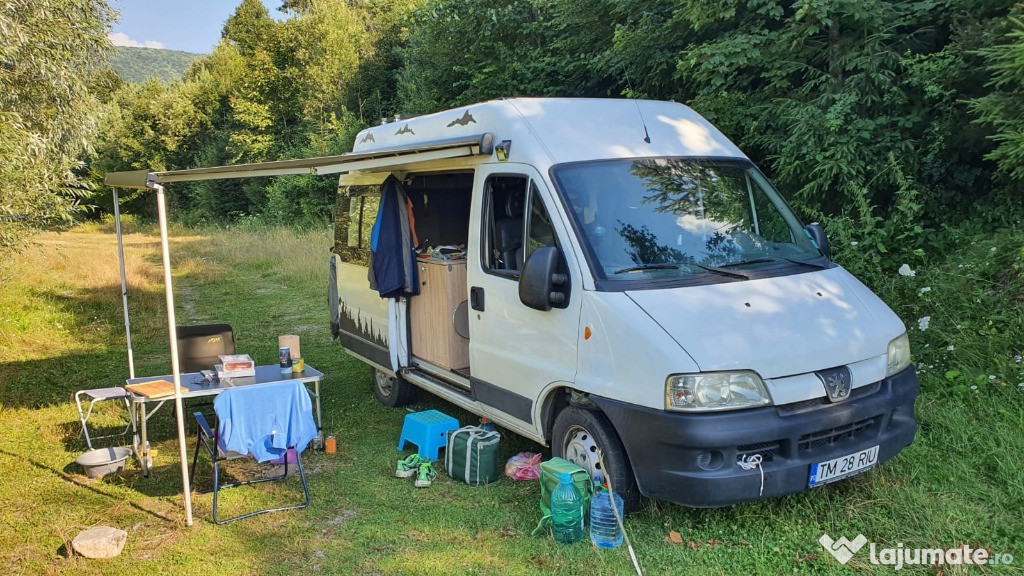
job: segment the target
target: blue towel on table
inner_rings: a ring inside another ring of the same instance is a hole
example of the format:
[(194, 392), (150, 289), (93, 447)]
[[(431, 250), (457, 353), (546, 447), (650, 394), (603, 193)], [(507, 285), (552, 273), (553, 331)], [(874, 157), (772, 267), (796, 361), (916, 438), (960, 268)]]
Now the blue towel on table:
[(253, 385), (226, 389), (217, 396), (213, 404), (218, 420), (218, 438), (221, 449), (251, 455), (260, 462), (265, 462), (285, 455), (288, 448), (293, 447), (300, 453), (317, 434), (317, 429), (312, 416), (312, 402), (303, 384), (296, 379), (269, 384)]

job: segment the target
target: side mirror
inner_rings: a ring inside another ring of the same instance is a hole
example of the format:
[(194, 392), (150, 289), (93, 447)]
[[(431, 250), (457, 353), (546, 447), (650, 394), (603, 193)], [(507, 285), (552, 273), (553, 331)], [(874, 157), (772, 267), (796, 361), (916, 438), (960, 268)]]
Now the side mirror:
[(804, 226), (804, 229), (808, 236), (814, 243), (820, 252), (831, 261), (831, 253), (828, 239), (824, 229), (816, 222)]
[(567, 278), (562, 274), (557, 273), (560, 254), (556, 247), (546, 246), (534, 250), (525, 262), (520, 278), (518, 288), (520, 300), (525, 305), (531, 308), (543, 311), (548, 311), (554, 306), (559, 306), (565, 303), (568, 295), (564, 291), (563, 287), (567, 284)]

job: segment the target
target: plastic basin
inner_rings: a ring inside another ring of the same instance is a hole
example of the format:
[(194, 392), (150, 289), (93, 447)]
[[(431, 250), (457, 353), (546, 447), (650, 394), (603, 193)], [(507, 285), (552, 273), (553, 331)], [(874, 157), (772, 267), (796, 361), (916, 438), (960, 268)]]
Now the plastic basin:
[(77, 463), (82, 466), (86, 475), (91, 478), (99, 478), (113, 472), (118, 472), (124, 468), (126, 460), (130, 457), (132, 453), (131, 449), (124, 447), (111, 447), (87, 451), (76, 459)]

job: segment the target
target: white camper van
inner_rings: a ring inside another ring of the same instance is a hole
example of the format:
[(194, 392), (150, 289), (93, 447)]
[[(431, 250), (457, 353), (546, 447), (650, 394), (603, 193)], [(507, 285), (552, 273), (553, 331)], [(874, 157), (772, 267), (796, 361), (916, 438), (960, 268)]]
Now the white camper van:
[[(595, 479), (608, 475), (631, 507), (643, 496), (699, 507), (714, 507), (806, 490), (871, 469), (899, 453), (915, 436), (914, 402), (919, 390), (904, 324), (875, 294), (829, 258), (827, 239), (818, 225), (803, 226), (768, 180), (734, 144), (694, 111), (678, 103), (603, 99), (507, 99), (386, 123), (361, 132), (339, 186), (331, 280), (332, 330), (348, 353), (371, 365), (375, 395), (386, 406), (407, 405), (419, 388), (538, 442), (589, 470)], [(410, 294), (389, 300), (370, 288), (371, 248), (381, 235), (397, 233), (375, 225), (385, 181), (399, 189), (405, 209)]]

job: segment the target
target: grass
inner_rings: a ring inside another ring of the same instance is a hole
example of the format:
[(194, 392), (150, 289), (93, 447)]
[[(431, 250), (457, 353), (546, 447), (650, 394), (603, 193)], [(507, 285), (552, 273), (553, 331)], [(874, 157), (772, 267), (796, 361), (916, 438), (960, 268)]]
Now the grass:
[[(49, 234), (0, 270), (0, 467), (0, 564), (11, 574), (287, 574), (312, 572), (354, 574), (630, 574), (632, 569), (625, 549), (598, 552), (587, 543), (565, 546), (529, 535), (539, 516), (536, 484), (506, 481), (474, 489), (441, 475), (429, 490), (390, 477), (398, 454), (394, 451), (404, 411), (384, 408), (373, 400), (367, 368), (344, 354), (326, 330), (325, 279), (330, 241), (327, 229), (298, 233), (284, 229), (174, 230), (173, 244), (178, 322), (226, 321), (235, 327), (239, 349), (262, 363), (275, 362), (277, 334), (299, 333), (307, 362), (325, 372), (324, 423), (338, 439), (338, 454), (309, 453), (306, 459), (314, 503), (307, 510), (265, 515), (223, 527), (210, 523), (210, 495), (194, 495), (196, 525), (185, 528), (172, 413), (166, 409), (150, 423), (159, 453), (152, 478), (143, 478), (134, 462), (121, 474), (94, 481), (82, 475), (73, 461), (84, 449), (71, 396), (76, 389), (117, 385), (127, 374), (115, 240), (109, 227), (95, 225), (60, 235)], [(1017, 565), (973, 568), (972, 573), (1014, 573), (1024, 561), (1024, 436), (1024, 396), (1014, 382), (1010, 327), (998, 337), (985, 333), (987, 311), (964, 304), (943, 311), (971, 329), (958, 334), (955, 349), (964, 351), (961, 376), (972, 378), (983, 370), (985, 353), (1008, 357), (1005, 371), (975, 392), (946, 374), (960, 365), (955, 358), (922, 353), (930, 366), (922, 375), (924, 391), (916, 407), (921, 426), (915, 445), (878, 470), (804, 494), (717, 510), (695, 510), (655, 501), (627, 519), (627, 528), (646, 574), (892, 573), (892, 567), (870, 565), (863, 550), (844, 567), (825, 553), (817, 542), (822, 533), (853, 538), (860, 532), (882, 547), (955, 547), (961, 542), (1019, 556)], [(125, 238), (137, 374), (164, 374), (169, 366), (158, 236), (152, 228), (134, 227)], [(89, 561), (67, 553), (70, 541), (81, 529), (103, 523), (129, 531), (123, 555), (108, 561)], [(298, 486), (292, 483), (231, 492), (224, 500), (228, 510), (296, 497)], [(940, 335), (953, 328), (936, 312), (933, 332), (913, 332), (915, 348), (938, 348)], [(505, 435), (502, 457), (522, 451), (549, 451), (517, 436)], [(935, 298), (947, 284), (964, 300), (971, 281), (944, 282), (937, 272), (928, 297)], [(423, 396), (413, 409), (439, 408), (467, 421), (473, 417), (433, 397)], [(117, 409), (103, 409), (96, 424), (114, 426), (121, 420)], [(907, 572), (957, 574), (963, 569), (907, 568)], [(664, 541), (672, 530), (680, 532), (682, 544)], [(918, 301), (902, 315), (916, 316), (923, 305)], [(935, 271), (956, 269), (953, 261), (934, 265)], [(901, 287), (909, 301), (921, 287)], [(966, 252), (954, 257), (977, 263), (977, 255)]]

